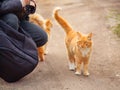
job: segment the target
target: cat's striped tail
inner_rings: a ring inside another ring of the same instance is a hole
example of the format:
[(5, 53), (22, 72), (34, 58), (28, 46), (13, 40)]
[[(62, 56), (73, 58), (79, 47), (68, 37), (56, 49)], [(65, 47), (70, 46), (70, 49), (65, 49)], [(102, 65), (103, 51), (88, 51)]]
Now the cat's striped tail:
[(53, 16), (56, 20), (64, 29), (64, 30), (66, 33), (67, 35), (71, 30), (72, 32), (72, 28), (71, 25), (69, 25), (67, 21), (58, 14), (58, 11), (62, 10), (61, 9), (60, 7), (56, 7), (53, 12)]

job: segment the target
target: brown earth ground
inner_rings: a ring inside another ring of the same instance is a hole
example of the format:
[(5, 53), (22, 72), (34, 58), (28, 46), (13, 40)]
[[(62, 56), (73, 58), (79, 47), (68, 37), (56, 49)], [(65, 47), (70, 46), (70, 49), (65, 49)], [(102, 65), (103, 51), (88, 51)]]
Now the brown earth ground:
[[(53, 23), (53, 27), (51, 31), (51, 36), (48, 47), (49, 52), (46, 56), (46, 58), (45, 62), (39, 62), (39, 63), (32, 73), (31, 73), (19, 81), (15, 83), (8, 83), (0, 79), (0, 90), (120, 90), (120, 39), (117, 37), (110, 31), (109, 27), (110, 25), (107, 16), (109, 14), (110, 10), (115, 10), (113, 9), (119, 10), (120, 8), (120, 0), (36, 0), (37, 4), (37, 12), (41, 14), (43, 17), (47, 18), (51, 18)], [(80, 76), (76, 76), (73, 71), (69, 71), (68, 66), (68, 61), (64, 40), (65, 34), (63, 30), (52, 17), (52, 13), (53, 9), (57, 6), (62, 7), (63, 9), (60, 13), (63, 17), (67, 19), (67, 21), (71, 24), (74, 29), (74, 30), (79, 31), (85, 33), (93, 32), (93, 43), (94, 41), (93, 52), (91, 57), (91, 61), (89, 66), (90, 76), (86, 77), (82, 75)]]

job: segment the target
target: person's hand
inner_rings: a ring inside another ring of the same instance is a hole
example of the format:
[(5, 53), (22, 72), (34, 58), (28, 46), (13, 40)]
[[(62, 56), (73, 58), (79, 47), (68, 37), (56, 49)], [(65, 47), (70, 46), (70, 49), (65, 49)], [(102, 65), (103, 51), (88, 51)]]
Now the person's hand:
[(30, 4), (30, 0), (24, 0), (24, 1), (26, 5)]
[[(26, 5), (27, 5), (28, 3), (29, 5), (31, 0), (22, 0), (25, 1)], [(35, 0), (32, 0), (33, 1), (35, 2)]]
[(30, 0), (20, 0), (22, 4), (23, 7), (29, 4), (30, 4)]

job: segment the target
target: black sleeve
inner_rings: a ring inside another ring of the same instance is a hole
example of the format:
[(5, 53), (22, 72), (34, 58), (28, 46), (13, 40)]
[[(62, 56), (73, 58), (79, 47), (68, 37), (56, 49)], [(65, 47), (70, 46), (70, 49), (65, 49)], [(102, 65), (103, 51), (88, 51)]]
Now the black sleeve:
[(21, 0), (2, 0), (4, 1), (0, 3), (0, 16), (8, 13), (14, 13), (18, 12), (22, 10), (22, 5), (20, 1)]

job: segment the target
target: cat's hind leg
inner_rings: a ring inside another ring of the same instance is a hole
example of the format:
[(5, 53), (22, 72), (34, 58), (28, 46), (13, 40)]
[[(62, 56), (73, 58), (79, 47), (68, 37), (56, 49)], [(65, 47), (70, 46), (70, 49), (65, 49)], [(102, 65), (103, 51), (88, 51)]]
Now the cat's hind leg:
[(44, 48), (43, 46), (38, 48), (38, 53), (40, 60), (40, 61), (44, 61), (45, 60), (44, 51), (45, 53)]
[(69, 63), (69, 70), (74, 71), (75, 69), (75, 59), (73, 55), (71, 54), (69, 53), (71, 52), (68, 52), (68, 56), (69, 60), (68, 65)]
[(74, 71), (75, 69), (75, 64), (70, 61), (68, 62), (69, 64), (69, 70)]

